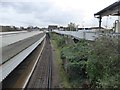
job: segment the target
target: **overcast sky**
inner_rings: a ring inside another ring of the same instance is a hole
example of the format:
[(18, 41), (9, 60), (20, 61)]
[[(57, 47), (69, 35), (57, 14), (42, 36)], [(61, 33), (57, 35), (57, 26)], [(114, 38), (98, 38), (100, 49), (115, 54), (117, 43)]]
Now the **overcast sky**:
[[(66, 26), (68, 23), (73, 22), (77, 24), (81, 27), (98, 26), (98, 19), (94, 18), (94, 14), (106, 7), (113, 3), (117, 1), (118, 0), (1, 0), (0, 3), (0, 24), (3, 25), (10, 25), (21, 26), (25, 26), (25, 27), (30, 25), (33, 26), (46, 27), (50, 24), (51, 25), (53, 24)], [(118, 18), (111, 16), (109, 17), (105, 17), (104, 16), (102, 25), (104, 26), (106, 25), (109, 27), (111, 27), (114, 20)]]

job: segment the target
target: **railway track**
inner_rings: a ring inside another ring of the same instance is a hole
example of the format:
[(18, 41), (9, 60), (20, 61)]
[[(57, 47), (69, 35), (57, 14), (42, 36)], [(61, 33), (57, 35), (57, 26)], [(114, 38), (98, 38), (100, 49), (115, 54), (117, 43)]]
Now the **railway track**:
[[(44, 46), (43, 43), (37, 47), (35, 51), (34, 50), (32, 54), (27, 57), (25, 61), (20, 64), (8, 77), (2, 82), (3, 89), (6, 88), (19, 88), (23, 89), (36, 88), (46, 88), (50, 89), (51, 85), (51, 80), (52, 70), (51, 66), (52, 68), (52, 55), (51, 46), (49, 38), (49, 35), (46, 35), (46, 39), (44, 41)], [(11, 82), (12, 80), (12, 84)]]
[(33, 74), (26, 88), (26, 89), (33, 88), (46, 88), (50, 89), (51, 85), (51, 80), (52, 70), (51, 65), (52, 67), (52, 55), (51, 46), (49, 38), (49, 35), (46, 35), (46, 43), (41, 56), (39, 59), (39, 61)]

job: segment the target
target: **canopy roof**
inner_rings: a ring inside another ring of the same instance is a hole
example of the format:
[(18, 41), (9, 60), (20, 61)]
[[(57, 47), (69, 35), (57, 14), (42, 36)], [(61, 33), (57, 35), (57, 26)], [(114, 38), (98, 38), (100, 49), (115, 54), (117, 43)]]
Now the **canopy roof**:
[(100, 17), (111, 15), (115, 15), (120, 16), (120, 0), (116, 2), (107, 7), (100, 11), (94, 14), (94, 16), (99, 18)]

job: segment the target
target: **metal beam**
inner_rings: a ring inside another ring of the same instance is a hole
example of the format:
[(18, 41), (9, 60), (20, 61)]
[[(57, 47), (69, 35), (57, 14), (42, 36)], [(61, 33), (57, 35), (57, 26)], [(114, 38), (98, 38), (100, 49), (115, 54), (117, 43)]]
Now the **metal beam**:
[(102, 17), (100, 15), (99, 20), (99, 29), (101, 29), (101, 27)]

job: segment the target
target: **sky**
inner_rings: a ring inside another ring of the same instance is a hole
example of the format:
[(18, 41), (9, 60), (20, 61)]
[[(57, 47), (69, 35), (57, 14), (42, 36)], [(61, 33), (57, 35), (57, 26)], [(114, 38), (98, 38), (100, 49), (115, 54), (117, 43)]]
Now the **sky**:
[[(94, 14), (108, 6), (117, 1), (119, 0), (0, 0), (0, 25), (7, 25), (22, 26), (26, 27), (28, 26), (32, 26), (47, 27), (48, 25), (52, 25), (54, 24), (60, 26), (67, 26), (68, 24), (68, 23), (72, 22), (79, 26), (80, 27), (85, 27), (98, 26), (98, 19), (94, 17)], [(114, 16), (110, 16), (108, 17), (104, 17), (102, 21), (102, 26), (107, 27), (112, 27), (113, 23), (113, 22), (118, 18)]]

